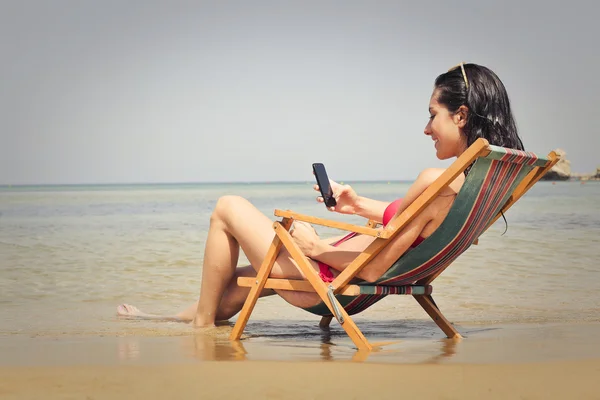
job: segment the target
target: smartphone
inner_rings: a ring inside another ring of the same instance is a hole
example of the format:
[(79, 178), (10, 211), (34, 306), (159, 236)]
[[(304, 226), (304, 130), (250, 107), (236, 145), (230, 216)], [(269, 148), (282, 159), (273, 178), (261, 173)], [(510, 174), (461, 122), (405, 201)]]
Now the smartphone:
[(327, 207), (333, 207), (337, 204), (333, 194), (329, 179), (324, 166), (321, 162), (312, 164), (314, 174), (322, 196)]

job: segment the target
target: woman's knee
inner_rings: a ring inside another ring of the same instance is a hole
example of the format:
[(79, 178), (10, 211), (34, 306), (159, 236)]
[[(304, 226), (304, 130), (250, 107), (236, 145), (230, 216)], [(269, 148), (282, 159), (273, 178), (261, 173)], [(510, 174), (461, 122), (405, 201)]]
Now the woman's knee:
[(246, 204), (249, 202), (241, 196), (230, 195), (226, 195), (219, 198), (211, 216), (211, 222), (218, 221), (225, 221), (234, 211), (239, 209), (242, 204)]

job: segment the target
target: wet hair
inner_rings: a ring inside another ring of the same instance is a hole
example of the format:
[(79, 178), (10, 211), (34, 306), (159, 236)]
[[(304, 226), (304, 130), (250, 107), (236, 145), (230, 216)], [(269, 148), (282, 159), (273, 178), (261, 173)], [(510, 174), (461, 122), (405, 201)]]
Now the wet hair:
[[(516, 124), (513, 117), (507, 92), (502, 82), (495, 73), (486, 67), (475, 64), (463, 64), (465, 77), (460, 66), (438, 76), (435, 81), (435, 93), (437, 102), (447, 108), (450, 113), (456, 113), (463, 104), (468, 108), (466, 124), (463, 130), (467, 137), (467, 147), (479, 138), (485, 138), (490, 144), (524, 151), (524, 146), (518, 134)], [(508, 225), (505, 215), (500, 211), (505, 223), (505, 230), (502, 235), (506, 233)], [(465, 172), (466, 176), (471, 168), (470, 165)]]
[(470, 63), (463, 64), (466, 77), (466, 82), (460, 66), (438, 76), (435, 81), (435, 94), (437, 102), (444, 106), (452, 113), (456, 113), (460, 107), (464, 105), (468, 108), (466, 124), (463, 130), (467, 137), (467, 147), (479, 138), (485, 138), (490, 144), (520, 150), (524, 150), (523, 144), (518, 134), (516, 125), (511, 111), (510, 102), (504, 85), (495, 73), (486, 67)]

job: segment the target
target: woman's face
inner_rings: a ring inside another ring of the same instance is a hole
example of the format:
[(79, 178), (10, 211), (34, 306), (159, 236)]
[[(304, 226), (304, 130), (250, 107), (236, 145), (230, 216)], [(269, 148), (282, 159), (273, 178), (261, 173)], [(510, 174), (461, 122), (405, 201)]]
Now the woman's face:
[(438, 103), (435, 90), (430, 99), (429, 108), (430, 118), (428, 123), (425, 128), (424, 133), (433, 139), (437, 157), (441, 160), (447, 159), (453, 157), (457, 157), (465, 151), (467, 147), (466, 135), (462, 132), (466, 121), (466, 115), (465, 110), (459, 110), (456, 114), (451, 114), (446, 107)]

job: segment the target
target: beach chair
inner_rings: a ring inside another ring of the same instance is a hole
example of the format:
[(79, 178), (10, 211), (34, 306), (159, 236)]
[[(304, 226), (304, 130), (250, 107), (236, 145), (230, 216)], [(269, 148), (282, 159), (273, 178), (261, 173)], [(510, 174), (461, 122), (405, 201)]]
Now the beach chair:
[[(282, 218), (273, 225), (276, 235), (255, 278), (238, 278), (238, 285), (251, 288), (247, 298), (230, 336), (230, 340), (239, 340), (262, 289), (266, 288), (316, 292), (323, 302), (306, 310), (323, 317), (320, 326), (327, 327), (334, 316), (359, 350), (371, 350), (372, 346), (349, 316), (360, 312), (390, 294), (412, 295), (427, 313), (449, 338), (461, 338), (460, 334), (443, 315), (433, 300), (431, 283), (491, 225), (543, 176), (560, 158), (552, 151), (545, 159), (532, 153), (489, 145), (485, 139), (478, 139), (433, 183), (405, 210), (397, 216), (384, 229), (377, 229), (371, 220), (365, 227), (303, 215), (291, 211), (275, 210), (275, 215)], [(375, 240), (344, 270), (330, 283), (323, 282), (293, 240), (289, 232), (293, 220), (374, 236)], [(448, 214), (436, 231), (418, 246), (405, 252), (375, 283), (361, 282), (350, 284), (365, 265), (371, 260), (447, 186), (470, 166), (468, 174)], [(268, 278), (281, 246), (286, 248), (306, 278), (305, 280), (278, 279)]]

